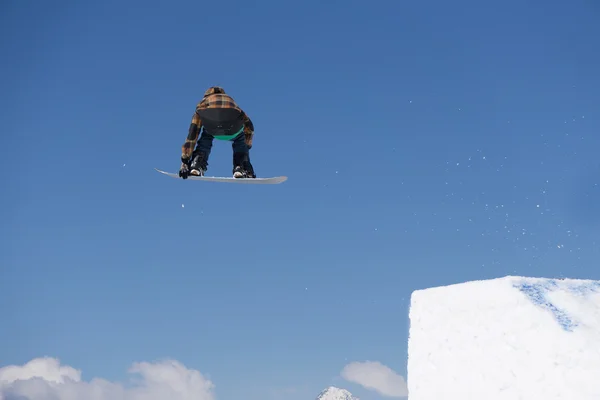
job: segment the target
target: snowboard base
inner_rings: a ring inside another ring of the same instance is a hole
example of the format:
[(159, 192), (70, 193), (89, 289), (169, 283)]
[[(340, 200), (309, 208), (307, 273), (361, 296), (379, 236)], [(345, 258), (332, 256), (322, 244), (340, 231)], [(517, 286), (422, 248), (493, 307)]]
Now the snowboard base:
[[(246, 184), (279, 184), (287, 180), (287, 176), (282, 176), (263, 178), (241, 178), (227, 177), (205, 176), (199, 176), (189, 175), (187, 180), (193, 180), (215, 182), (227, 183)], [(177, 179), (181, 179), (177, 173), (173, 173), (160, 170), (156, 168), (154, 169), (160, 173)]]

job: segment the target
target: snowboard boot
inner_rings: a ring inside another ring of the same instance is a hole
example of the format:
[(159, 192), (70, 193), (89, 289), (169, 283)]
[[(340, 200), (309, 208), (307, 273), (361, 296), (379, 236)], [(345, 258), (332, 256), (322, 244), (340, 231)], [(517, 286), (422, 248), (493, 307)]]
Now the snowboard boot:
[(256, 178), (252, 164), (250, 162), (248, 153), (238, 153), (234, 152), (233, 159), (233, 178)]
[(190, 175), (197, 176), (204, 176), (204, 174), (207, 169), (207, 164), (206, 157), (205, 153), (200, 153), (194, 154), (192, 161), (190, 165)]

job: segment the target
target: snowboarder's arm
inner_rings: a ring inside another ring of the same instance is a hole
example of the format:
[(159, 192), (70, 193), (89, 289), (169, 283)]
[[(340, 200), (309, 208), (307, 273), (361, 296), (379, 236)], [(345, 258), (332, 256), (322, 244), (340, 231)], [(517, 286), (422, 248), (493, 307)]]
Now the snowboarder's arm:
[(246, 144), (251, 148), (252, 147), (252, 143), (254, 132), (254, 128), (253, 124), (251, 120), (243, 110), (242, 112), (242, 116), (244, 124), (244, 132)]
[(202, 126), (201, 120), (195, 111), (189, 128), (188, 135), (182, 147), (182, 153), (181, 158), (182, 162), (186, 163), (190, 159), (194, 149), (196, 142), (198, 139), (199, 133)]

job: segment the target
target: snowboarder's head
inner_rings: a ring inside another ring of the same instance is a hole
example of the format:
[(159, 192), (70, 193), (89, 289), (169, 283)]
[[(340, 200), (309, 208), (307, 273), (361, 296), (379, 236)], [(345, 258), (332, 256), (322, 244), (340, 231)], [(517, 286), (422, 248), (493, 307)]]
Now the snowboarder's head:
[(225, 92), (223, 88), (218, 86), (213, 86), (211, 87), (205, 91), (204, 96), (205, 97), (206, 97), (213, 94), (225, 94)]

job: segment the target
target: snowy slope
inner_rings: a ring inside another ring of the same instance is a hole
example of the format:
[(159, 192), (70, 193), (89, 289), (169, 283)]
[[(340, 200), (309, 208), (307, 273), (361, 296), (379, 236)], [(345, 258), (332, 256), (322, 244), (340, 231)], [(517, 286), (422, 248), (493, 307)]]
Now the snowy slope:
[(409, 400), (469, 399), (544, 400), (556, 399), (575, 400), (600, 400), (600, 281), (558, 280), (515, 277), (500, 278), (415, 291), (411, 297), (408, 372)]
[(315, 400), (360, 400), (353, 396), (349, 391), (335, 387), (329, 387), (321, 392)]

